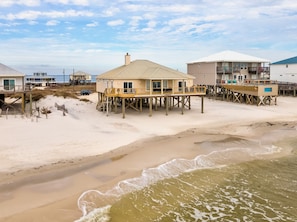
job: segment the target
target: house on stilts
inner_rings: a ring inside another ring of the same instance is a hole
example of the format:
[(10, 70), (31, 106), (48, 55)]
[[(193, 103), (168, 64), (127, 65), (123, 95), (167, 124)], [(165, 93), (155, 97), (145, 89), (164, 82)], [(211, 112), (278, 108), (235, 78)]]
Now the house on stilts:
[(201, 96), (201, 111), (203, 114), (203, 98), (206, 93), (206, 88), (203, 86), (194, 86), (193, 81), (195, 77), (147, 60), (140, 60), (130, 61), (130, 56), (127, 52), (125, 56), (125, 64), (121, 66), (106, 72), (96, 77), (96, 90), (98, 94), (98, 100), (97, 109), (106, 113), (113, 112), (117, 113), (120, 108), (124, 119), (125, 115), (127, 109), (131, 109), (141, 112), (145, 107), (149, 108), (149, 116), (152, 116), (153, 109), (156, 110), (160, 107), (164, 107), (167, 116), (169, 110), (175, 107), (181, 108), (182, 115), (185, 108), (191, 109), (191, 96)]
[(270, 103), (276, 104), (278, 93), (278, 85), (276, 81), (271, 81), (269, 78), (270, 75), (269, 70), (269, 60), (264, 59), (236, 52), (232, 51), (223, 51), (218, 53), (187, 63), (187, 73), (196, 77), (194, 83), (204, 84), (207, 88), (207, 95), (214, 98), (241, 103), (261, 105), (272, 104)]
[[(6, 109), (4, 110), (16, 109), (15, 103), (21, 99), (21, 106), (19, 111), (23, 113), (25, 112), (25, 102), (26, 92), (29, 92), (26, 90), (25, 83), (25, 74), (24, 74), (9, 67), (5, 65), (0, 63), (0, 109), (2, 110)], [(5, 97), (11, 96), (15, 95), (13, 101), (11, 102), (6, 102)]]

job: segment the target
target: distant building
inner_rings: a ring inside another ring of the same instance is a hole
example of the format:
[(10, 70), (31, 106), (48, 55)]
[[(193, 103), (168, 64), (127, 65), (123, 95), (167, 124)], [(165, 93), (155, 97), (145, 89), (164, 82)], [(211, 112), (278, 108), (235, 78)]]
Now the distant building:
[(78, 71), (74, 73), (69, 76), (69, 78), (70, 84), (74, 84), (75, 85), (91, 83), (91, 75), (87, 73), (80, 71)]
[(28, 76), (26, 76), (26, 85), (34, 86), (38, 87), (39, 86), (49, 86), (57, 83), (55, 77), (48, 76), (46, 72), (36, 72), (32, 74), (34, 75)]
[(287, 59), (272, 63), (270, 66), (270, 79), (279, 81), (280, 82), (297, 83), (297, 56), (295, 57), (289, 58)]
[(243, 83), (247, 79), (269, 79), (269, 62), (268, 60), (247, 55), (232, 51), (225, 51), (218, 53), (187, 63), (187, 73), (196, 77), (194, 81), (195, 84), (208, 85), (215, 85), (223, 83), (231, 83), (229, 82), (238, 83)]

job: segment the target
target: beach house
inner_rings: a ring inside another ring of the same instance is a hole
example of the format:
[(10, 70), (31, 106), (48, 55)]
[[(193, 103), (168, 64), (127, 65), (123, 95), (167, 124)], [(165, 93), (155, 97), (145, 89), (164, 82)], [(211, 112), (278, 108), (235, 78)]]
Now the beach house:
[(34, 75), (27, 76), (25, 77), (26, 83), (26, 85), (40, 87), (44, 87), (54, 85), (56, 84), (56, 81), (55, 77), (52, 76), (48, 76), (46, 72), (36, 72), (32, 74)]
[[(143, 107), (148, 107), (150, 115), (151, 117), (153, 108), (156, 110), (160, 107), (164, 107), (166, 111), (166, 115), (168, 114), (168, 110), (174, 107), (180, 107), (183, 113), (185, 108), (191, 108), (191, 96), (202, 96), (202, 102), (206, 91), (204, 86), (194, 86), (193, 80), (194, 82), (195, 77), (147, 60), (138, 60), (132, 61), (128, 52), (125, 56), (125, 63), (121, 66), (101, 74), (96, 77), (96, 90), (98, 93), (98, 110), (106, 111), (107, 115), (109, 111), (113, 111), (117, 112), (117, 107), (121, 106), (123, 117), (125, 119), (125, 112), (127, 108), (142, 112)], [(203, 113), (203, 101), (200, 109)]]
[(72, 84), (76, 85), (85, 84), (91, 83), (91, 75), (85, 72), (81, 71), (76, 71), (78, 72), (75, 72), (69, 75), (69, 81), (72, 86)]
[(275, 62), (271, 64), (270, 65), (270, 79), (279, 81), (280, 82), (297, 83), (297, 56), (295, 57), (290, 58)]
[[(9, 67), (5, 65), (0, 63), (0, 108), (2, 109), (4, 104), (9, 105), (5, 103), (5, 97), (8, 96), (18, 93), (18, 94), (22, 95), (22, 110), (24, 113), (25, 107), (25, 92), (26, 94), (25, 85), (25, 74), (24, 74)], [(21, 98), (17, 98), (17, 100), (19, 99)]]
[(214, 85), (229, 82), (236, 82), (241, 83), (248, 79), (269, 79), (269, 60), (256, 57), (232, 51), (223, 51), (218, 53), (207, 56), (191, 62), (187, 63), (187, 73), (196, 77), (194, 84)]
[(274, 82), (269, 80), (269, 60), (264, 59), (236, 52), (232, 51), (223, 51), (197, 60), (192, 62), (187, 63), (187, 73), (197, 77), (194, 81), (195, 84), (204, 84), (207, 88), (207, 94), (217, 99), (241, 103), (261, 105), (272, 104), (276, 104), (278, 92), (278, 85)]

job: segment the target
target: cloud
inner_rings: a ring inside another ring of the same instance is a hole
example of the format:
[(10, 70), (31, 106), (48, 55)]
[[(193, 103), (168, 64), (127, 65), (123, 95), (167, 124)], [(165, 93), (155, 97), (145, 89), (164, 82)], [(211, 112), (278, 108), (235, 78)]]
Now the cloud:
[(40, 0), (1, 0), (0, 3), (0, 7), (9, 7), (15, 5), (21, 5), (30, 7), (39, 6), (40, 4)]
[(119, 20), (115, 20), (107, 22), (107, 25), (110, 26), (117, 26), (121, 25), (125, 23), (122, 19), (117, 19)]
[(4, 16), (0, 16), (1, 19), (12, 20), (35, 20), (41, 18), (58, 18), (77, 17), (89, 17), (93, 16), (93, 13), (88, 11), (67, 10), (65, 11), (54, 11), (56, 10), (50, 11), (38, 11), (30, 10), (28, 11), (24, 11), (17, 13), (9, 13), (8, 15)]
[(90, 4), (89, 1), (90, 0), (45, 0), (45, 2), (53, 4), (58, 4), (71, 5), (84, 6), (88, 6)]
[(60, 23), (59, 21), (55, 20), (51, 20), (47, 22), (46, 25), (49, 26), (55, 26)]
[(89, 23), (85, 26), (90, 27), (97, 27), (98, 26), (98, 22), (91, 22), (93, 23)]
[(105, 9), (102, 14), (103, 17), (111, 17), (118, 13), (119, 11), (120, 13), (120, 9), (116, 7), (110, 7), (106, 9)]

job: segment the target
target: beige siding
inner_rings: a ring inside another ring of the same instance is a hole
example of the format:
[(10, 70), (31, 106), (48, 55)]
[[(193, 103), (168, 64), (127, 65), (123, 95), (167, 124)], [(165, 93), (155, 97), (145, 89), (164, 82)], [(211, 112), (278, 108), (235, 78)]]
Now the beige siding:
[(277, 96), (278, 94), (278, 85), (274, 84), (276, 85), (259, 85), (258, 88), (258, 95), (261, 96)]

